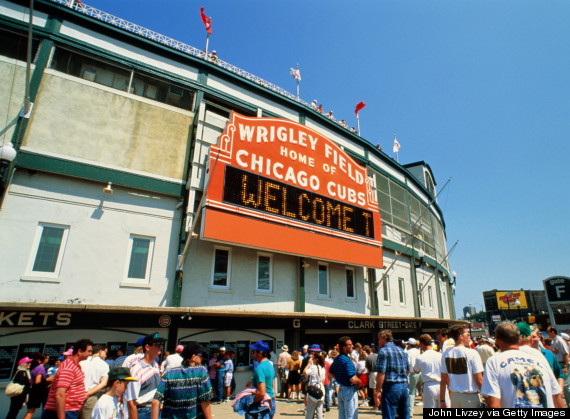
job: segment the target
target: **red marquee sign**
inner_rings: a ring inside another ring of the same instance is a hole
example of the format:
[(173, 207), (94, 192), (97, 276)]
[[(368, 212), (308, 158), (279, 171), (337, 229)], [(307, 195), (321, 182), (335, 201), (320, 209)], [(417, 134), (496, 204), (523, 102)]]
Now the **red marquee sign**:
[(353, 160), (344, 150), (321, 134), (303, 125), (284, 119), (246, 117), (232, 112), (231, 118), (220, 138), (218, 146), (211, 146), (202, 234), (203, 238), (267, 250), (331, 261), (374, 267), (382, 267), (380, 216), (375, 192), (365, 169)]

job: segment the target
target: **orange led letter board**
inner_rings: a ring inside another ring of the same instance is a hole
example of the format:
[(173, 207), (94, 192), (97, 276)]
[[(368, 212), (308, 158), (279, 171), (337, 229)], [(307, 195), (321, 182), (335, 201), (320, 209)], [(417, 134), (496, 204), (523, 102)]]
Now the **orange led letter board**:
[(201, 233), (204, 239), (240, 245), (264, 250), (368, 267), (382, 267), (381, 230), (378, 202), (365, 168), (356, 163), (344, 150), (321, 134), (305, 126), (285, 119), (247, 117), (233, 113), (216, 146), (211, 146), (208, 167), (208, 177)]

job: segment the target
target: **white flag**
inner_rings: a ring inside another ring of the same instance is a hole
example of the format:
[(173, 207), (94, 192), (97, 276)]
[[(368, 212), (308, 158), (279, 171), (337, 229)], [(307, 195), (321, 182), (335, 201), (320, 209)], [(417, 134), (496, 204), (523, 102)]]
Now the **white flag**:
[(291, 68), (290, 71), (291, 76), (295, 79), (299, 81), (301, 81), (301, 76), (300, 69), (296, 68), (298, 69)]
[(394, 138), (393, 151), (394, 153), (398, 153), (400, 146), (400, 144), (396, 138)]

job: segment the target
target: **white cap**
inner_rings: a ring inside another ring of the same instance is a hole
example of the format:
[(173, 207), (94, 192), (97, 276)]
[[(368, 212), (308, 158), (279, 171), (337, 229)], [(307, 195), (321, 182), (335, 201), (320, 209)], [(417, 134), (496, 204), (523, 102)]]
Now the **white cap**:
[(413, 338), (411, 338), (405, 343), (411, 345), (416, 345), (417, 343), (417, 341)]

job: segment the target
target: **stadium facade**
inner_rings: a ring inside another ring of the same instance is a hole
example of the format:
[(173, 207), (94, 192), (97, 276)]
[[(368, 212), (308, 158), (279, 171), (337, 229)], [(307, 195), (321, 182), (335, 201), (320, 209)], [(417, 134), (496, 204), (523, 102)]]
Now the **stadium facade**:
[(303, 343), (333, 344), (342, 333), (364, 343), (372, 342), (376, 330), (388, 328), (404, 338), (454, 323), (453, 278), (448, 264), (444, 218), (436, 200), (436, 181), (428, 163), (400, 164), (374, 145), (279, 87), (196, 49), (90, 7), (61, 1), (36, 0), (33, 14), (32, 59), (29, 76), (30, 113), (22, 112), (27, 77), (28, 1), (0, 0), (0, 108), (4, 151), (12, 144), (18, 154), (12, 163), (3, 162), (0, 216), (0, 324), (1, 380), (8, 380), (19, 355), (39, 350), (54, 356), (72, 341), (83, 337), (130, 350), (139, 336), (156, 331), (167, 337), (169, 349), (179, 342), (197, 340), (212, 348), (224, 345), (238, 352), (238, 363), (246, 369), (250, 362), (247, 344), (262, 338), (278, 349), (284, 342), (293, 348)]

